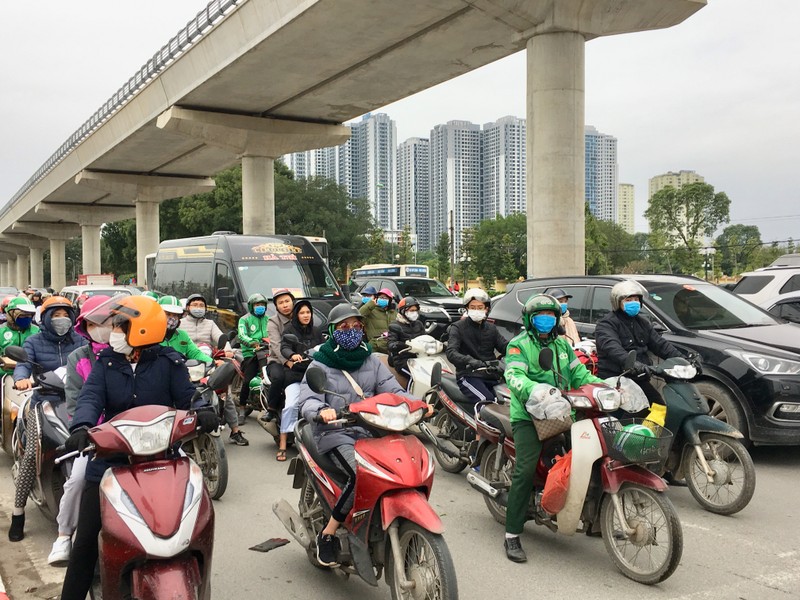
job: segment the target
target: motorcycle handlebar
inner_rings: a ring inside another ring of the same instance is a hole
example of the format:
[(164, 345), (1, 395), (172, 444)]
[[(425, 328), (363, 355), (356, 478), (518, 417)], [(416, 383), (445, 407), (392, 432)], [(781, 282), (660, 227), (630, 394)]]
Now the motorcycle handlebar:
[[(76, 456), (85, 454), (95, 450), (95, 444), (89, 444), (82, 450), (76, 450), (62, 455), (58, 457), (54, 460), (54, 464), (59, 465), (59, 464)], [(56, 448), (57, 453), (65, 451), (65, 447), (66, 446), (62, 445)]]

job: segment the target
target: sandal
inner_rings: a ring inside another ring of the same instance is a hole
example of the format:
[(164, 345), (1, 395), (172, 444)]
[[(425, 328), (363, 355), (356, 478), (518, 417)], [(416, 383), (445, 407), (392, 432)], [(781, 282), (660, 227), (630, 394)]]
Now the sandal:
[(277, 452), (276, 457), (276, 461), (280, 462), (284, 462), (287, 460), (286, 451), (285, 449), (279, 449)]

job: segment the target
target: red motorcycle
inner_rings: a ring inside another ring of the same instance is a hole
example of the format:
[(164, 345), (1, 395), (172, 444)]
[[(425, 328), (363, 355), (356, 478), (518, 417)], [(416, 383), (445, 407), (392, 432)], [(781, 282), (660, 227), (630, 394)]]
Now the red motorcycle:
[[(434, 463), (428, 451), (416, 437), (400, 433), (422, 420), (427, 410), (426, 403), (397, 395), (384, 393), (352, 403), (336, 422), (358, 423), (379, 437), (356, 441), (357, 472), (354, 507), (337, 534), (340, 548), (338, 569), (346, 575), (355, 574), (374, 587), (384, 571), (393, 599), (415, 598), (454, 600), (458, 598), (456, 576), (451, 556), (442, 535), (444, 528), (440, 518), (428, 502), (433, 481)], [(345, 474), (325, 455), (317, 451), (309, 424), (301, 419), (294, 430), (299, 455), (289, 465), (288, 473), (294, 477), (293, 488), (301, 490), (297, 512), (284, 499), (273, 504), (273, 511), (292, 535), (304, 548), (311, 563), (319, 568), (315, 550), (316, 537), (325, 525), (345, 483)], [(312, 366), (305, 375), (309, 386), (319, 394), (325, 392), (325, 374)]]
[[(197, 434), (197, 419), (194, 413), (162, 406), (148, 405), (131, 409), (88, 431), (91, 444), (85, 451), (94, 451), (98, 457), (126, 454), (131, 464), (108, 469), (100, 484), (102, 529), (99, 538), (99, 567), (103, 600), (134, 598), (143, 600), (170, 599), (208, 600), (211, 596), (210, 582), (214, 531), (214, 511), (200, 468), (190, 458), (176, 456), (174, 447)], [(64, 460), (79, 453), (71, 452), (58, 459)]]

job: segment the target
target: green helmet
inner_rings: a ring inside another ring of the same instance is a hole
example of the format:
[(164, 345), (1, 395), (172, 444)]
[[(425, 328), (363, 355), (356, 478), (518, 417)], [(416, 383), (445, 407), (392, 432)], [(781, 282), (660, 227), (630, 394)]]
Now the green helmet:
[(146, 291), (141, 294), (144, 296), (150, 298), (157, 301), (159, 300), (159, 294), (153, 291)]
[(36, 308), (27, 298), (19, 297), (13, 297), (9, 302), (5, 309), (6, 313), (12, 310), (17, 310), (21, 312), (29, 313), (33, 314), (36, 312)]
[(250, 390), (258, 389), (261, 387), (262, 383), (262, 378), (259, 376), (254, 376), (249, 382), (248, 386)]
[(534, 316), (540, 312), (545, 311), (551, 311), (555, 313), (556, 323), (552, 331), (552, 335), (556, 335), (560, 324), (561, 316), (561, 306), (557, 299), (552, 296), (545, 294), (537, 294), (528, 299), (523, 308), (522, 313), (522, 320), (525, 330), (531, 335), (537, 336), (539, 335), (533, 323)]
[(247, 305), (249, 313), (253, 314), (254, 311), (253, 308), (256, 303), (262, 303), (267, 307), (268, 302), (266, 297), (260, 293), (252, 293), (248, 298)]
[(158, 302), (166, 313), (182, 315), (184, 311), (184, 309), (179, 300), (176, 296), (168, 295), (160, 298)]

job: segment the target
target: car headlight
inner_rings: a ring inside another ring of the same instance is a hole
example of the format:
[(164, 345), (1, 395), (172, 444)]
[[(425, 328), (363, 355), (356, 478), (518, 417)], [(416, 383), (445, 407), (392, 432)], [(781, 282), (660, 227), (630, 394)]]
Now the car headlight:
[(594, 395), (596, 401), (602, 410), (606, 412), (617, 410), (620, 406), (621, 402), (621, 395), (616, 389), (610, 388), (600, 388), (595, 390)]
[(157, 419), (148, 423), (143, 423), (136, 421), (122, 421), (112, 424), (125, 439), (134, 455), (147, 456), (163, 452), (169, 447), (176, 412), (172, 411), (164, 414)]
[(800, 361), (791, 360), (763, 354), (729, 349), (725, 351), (735, 357), (743, 361), (755, 370), (762, 374), (789, 375), (793, 375), (800, 374)]
[(437, 315), (441, 317), (443, 313), (446, 317), (447, 315), (446, 311), (439, 307), (427, 306), (420, 306), (419, 310), (421, 314), (432, 316)]

